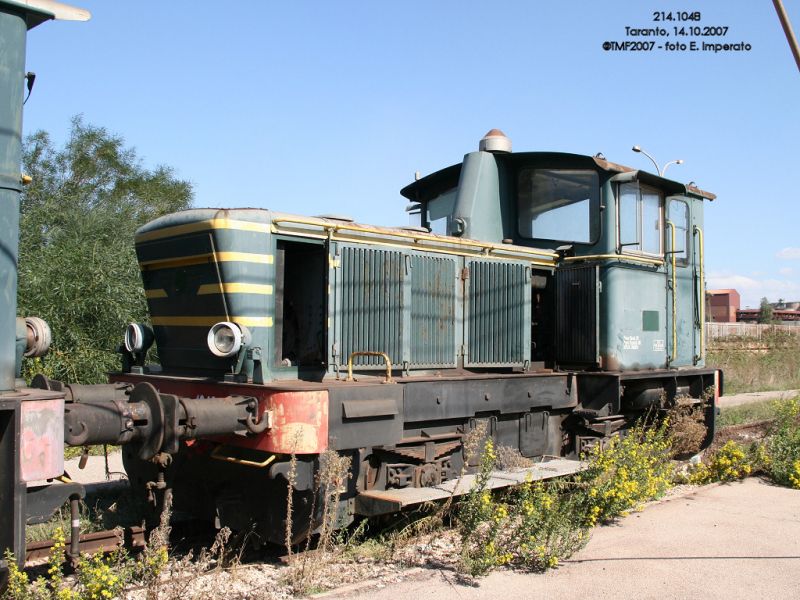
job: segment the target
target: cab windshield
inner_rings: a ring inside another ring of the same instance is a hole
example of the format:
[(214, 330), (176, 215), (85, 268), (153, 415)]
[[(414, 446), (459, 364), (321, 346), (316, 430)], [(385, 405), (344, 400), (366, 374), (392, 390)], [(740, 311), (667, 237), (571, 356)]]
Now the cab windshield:
[(519, 171), (517, 194), (519, 234), (526, 238), (579, 243), (596, 243), (599, 233), (600, 192), (599, 187), (599, 177), (596, 171), (586, 170), (552, 169), (536, 169), (530, 168)]

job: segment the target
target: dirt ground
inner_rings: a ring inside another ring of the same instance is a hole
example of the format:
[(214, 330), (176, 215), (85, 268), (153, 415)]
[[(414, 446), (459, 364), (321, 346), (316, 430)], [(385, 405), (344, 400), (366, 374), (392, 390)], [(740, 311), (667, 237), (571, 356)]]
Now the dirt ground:
[(800, 390), (785, 390), (781, 391), (751, 392), (732, 395), (725, 395), (719, 398), (719, 405), (722, 407), (731, 407), (750, 403), (791, 398), (800, 394)]

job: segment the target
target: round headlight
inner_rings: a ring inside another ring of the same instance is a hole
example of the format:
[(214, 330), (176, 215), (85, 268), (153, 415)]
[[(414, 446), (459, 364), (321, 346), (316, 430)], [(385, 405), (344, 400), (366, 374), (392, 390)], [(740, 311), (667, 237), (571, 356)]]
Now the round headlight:
[(40, 318), (36, 317), (27, 317), (24, 319), (26, 327), (26, 348), (24, 352), (24, 357), (39, 357), (43, 356), (48, 352), (52, 338), (51, 330), (47, 322)]
[(147, 350), (153, 343), (154, 336), (152, 330), (144, 325), (136, 323), (130, 323), (126, 329), (124, 340), (124, 345), (127, 351), (131, 353), (140, 353)]
[(219, 322), (213, 326), (209, 331), (207, 339), (208, 348), (215, 356), (222, 357), (229, 357), (238, 353), (243, 344), (249, 343), (249, 333), (246, 328), (242, 328), (236, 324), (231, 322)]

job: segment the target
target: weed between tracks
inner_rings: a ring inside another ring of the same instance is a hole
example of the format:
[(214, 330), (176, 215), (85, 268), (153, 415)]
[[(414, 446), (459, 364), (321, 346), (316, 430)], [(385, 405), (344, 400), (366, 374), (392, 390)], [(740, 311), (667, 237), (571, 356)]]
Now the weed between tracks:
[[(145, 517), (147, 510), (145, 500), (130, 494), (126, 489), (111, 494), (105, 493), (98, 493), (90, 494), (79, 504), (79, 516), (81, 527), (81, 534), (114, 529), (120, 527), (140, 525)], [(26, 527), (26, 542), (44, 541), (52, 538), (57, 530), (69, 531), (71, 527), (71, 515), (69, 506), (65, 505), (57, 511), (51, 519), (44, 523), (33, 525)]]
[(17, 567), (13, 555), (7, 553), (5, 557), (9, 565), (9, 584), (4, 596), (4, 600), (106, 600), (119, 597), (127, 587), (136, 586), (144, 590), (147, 599), (164, 597), (159, 594), (162, 571), (169, 562), (168, 545), (170, 511), (168, 507), (162, 514), (161, 524), (153, 530), (144, 550), (138, 560), (131, 557), (122, 549), (107, 554), (81, 555), (75, 564), (74, 575), (68, 578), (64, 576), (62, 564), (66, 545), (64, 529), (56, 528), (52, 537), (54, 541), (45, 573), (31, 581), (27, 573)]
[(657, 427), (645, 427), (643, 422), (629, 430), (624, 437), (613, 438), (604, 448), (596, 444), (586, 457), (587, 469), (571, 480), (536, 482), (529, 481), (504, 493), (492, 493), (488, 486), (497, 458), (491, 439), (486, 442), (479, 474), (475, 485), (457, 511), (457, 527), (461, 541), (461, 569), (469, 575), (480, 576), (503, 564), (534, 571), (543, 571), (554, 567), (585, 545), (595, 524), (614, 520), (647, 501), (659, 497), (671, 486), (673, 465), (670, 459), (669, 422), (665, 421)]
[[(296, 594), (305, 594), (326, 588), (323, 582), (327, 577), (324, 566), (333, 561), (335, 552), (348, 542), (341, 537), (336, 537), (340, 496), (345, 489), (350, 476), (350, 458), (329, 450), (321, 454), (319, 460), (320, 465), (314, 483), (314, 492), (310, 515), (320, 514), (320, 522), (316, 530), (317, 535), (316, 546), (311, 552), (312, 537), (308, 537), (305, 546), (305, 552), (298, 555), (292, 555), (292, 488), (295, 482), (293, 475), (295, 467), (291, 465), (289, 470), (286, 533), (286, 546), (289, 564), (282, 577), (282, 582)], [(296, 457), (292, 455), (291, 464), (296, 466)], [(321, 506), (316, 505), (321, 497)]]
[(689, 467), (679, 480), (698, 485), (718, 481), (732, 481), (753, 474), (762, 474), (778, 484), (800, 489), (800, 398), (760, 403), (757, 407), (734, 407), (723, 410), (721, 421), (737, 423), (722, 430), (702, 462)]

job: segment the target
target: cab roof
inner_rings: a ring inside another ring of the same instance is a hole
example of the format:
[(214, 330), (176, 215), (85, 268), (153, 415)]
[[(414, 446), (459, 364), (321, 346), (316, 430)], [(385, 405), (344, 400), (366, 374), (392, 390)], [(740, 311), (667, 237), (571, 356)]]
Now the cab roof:
[[(717, 196), (710, 192), (644, 171), (635, 169), (596, 157), (569, 153), (551, 152), (519, 152), (521, 153), (494, 154), (505, 163), (517, 166), (530, 163), (551, 161), (561, 163), (568, 163), (576, 168), (596, 168), (614, 174), (630, 174), (621, 179), (638, 180), (658, 187), (671, 193), (682, 194), (713, 201)], [(403, 188), (400, 193), (409, 200), (418, 201), (429, 199), (434, 197), (458, 184), (463, 163), (457, 163), (426, 176)]]

